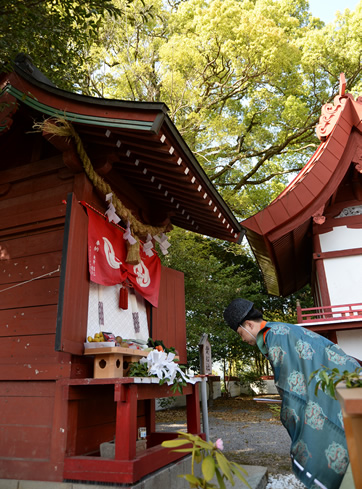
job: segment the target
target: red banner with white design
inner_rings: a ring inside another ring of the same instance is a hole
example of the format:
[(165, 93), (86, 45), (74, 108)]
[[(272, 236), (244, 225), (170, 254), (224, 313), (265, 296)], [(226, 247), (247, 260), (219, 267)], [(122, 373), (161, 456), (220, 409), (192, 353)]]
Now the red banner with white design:
[(90, 278), (95, 283), (108, 286), (122, 283), (128, 280), (132, 284), (133, 288), (155, 307), (158, 307), (158, 300), (161, 270), (161, 263), (159, 257), (155, 254), (151, 257), (146, 255), (140, 245), (140, 254), (141, 260), (139, 264), (133, 265), (126, 263), (127, 251), (126, 242), (123, 238), (123, 231), (118, 227), (113, 224), (108, 222), (103, 216), (92, 210), (86, 205), (89, 220), (88, 225), (88, 254)]

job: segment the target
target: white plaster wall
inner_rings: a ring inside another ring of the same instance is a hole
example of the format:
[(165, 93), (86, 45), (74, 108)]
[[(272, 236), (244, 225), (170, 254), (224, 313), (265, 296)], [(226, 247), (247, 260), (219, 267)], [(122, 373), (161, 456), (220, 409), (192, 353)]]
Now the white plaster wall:
[(347, 226), (337, 226), (330, 232), (319, 235), (321, 247), (321, 251), (324, 252), (357, 248), (362, 248), (362, 229), (347, 228)]
[[(332, 305), (362, 303), (362, 255), (325, 259), (324, 264), (330, 299)], [(320, 235), (321, 252), (325, 252), (358, 248), (362, 248), (362, 229), (354, 229), (341, 226), (333, 229), (331, 232)]]
[(257, 395), (270, 394), (270, 395), (274, 394), (278, 394), (278, 392), (274, 382), (274, 380), (264, 380), (263, 382), (263, 386), (258, 387), (256, 384), (251, 384), (252, 389)]
[(362, 361), (362, 330), (344, 330), (337, 332), (337, 342), (340, 347), (344, 350), (344, 352)]

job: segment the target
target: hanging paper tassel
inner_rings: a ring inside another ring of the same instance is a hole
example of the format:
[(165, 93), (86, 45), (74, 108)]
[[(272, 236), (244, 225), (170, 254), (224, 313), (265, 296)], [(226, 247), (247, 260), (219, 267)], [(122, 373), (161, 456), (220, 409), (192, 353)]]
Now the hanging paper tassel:
[(110, 193), (106, 195), (106, 201), (110, 202), (109, 203), (108, 205), (108, 209), (105, 213), (105, 214), (108, 218), (109, 223), (110, 222), (113, 222), (117, 224), (120, 220), (115, 211), (115, 208), (112, 202), (112, 193)]
[(163, 233), (162, 232), (160, 236), (158, 235), (154, 236), (154, 238), (159, 244), (161, 251), (164, 254), (162, 255), (167, 255), (168, 253), (168, 249), (171, 245), (172, 244), (168, 241), (168, 237)]
[(119, 302), (119, 307), (124, 310), (127, 310), (128, 308), (128, 288), (125, 286), (121, 285), (120, 291)]
[(136, 243), (136, 240), (132, 235), (130, 227), (130, 221), (128, 221), (127, 224), (127, 228), (124, 234), (123, 235), (123, 239), (128, 241), (128, 243), (132, 245)]
[(152, 257), (154, 254), (152, 250), (153, 246), (152, 240), (152, 237), (149, 233), (147, 236), (146, 242), (143, 245), (143, 250), (147, 257)]

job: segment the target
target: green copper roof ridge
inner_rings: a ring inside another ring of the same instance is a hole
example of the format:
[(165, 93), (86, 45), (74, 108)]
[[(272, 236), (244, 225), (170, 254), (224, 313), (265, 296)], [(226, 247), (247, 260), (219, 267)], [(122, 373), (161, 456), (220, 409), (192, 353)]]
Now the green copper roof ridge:
[(1, 91), (0, 96), (5, 92), (7, 92), (15, 97), (16, 99), (30, 107), (42, 112), (50, 116), (62, 116), (72, 122), (102, 126), (107, 127), (113, 127), (135, 129), (147, 131), (152, 131), (153, 121), (143, 121), (122, 119), (118, 119), (95, 116), (92, 117), (79, 114), (54, 108), (40, 102), (35, 98), (20, 91), (11, 85), (9, 84)]

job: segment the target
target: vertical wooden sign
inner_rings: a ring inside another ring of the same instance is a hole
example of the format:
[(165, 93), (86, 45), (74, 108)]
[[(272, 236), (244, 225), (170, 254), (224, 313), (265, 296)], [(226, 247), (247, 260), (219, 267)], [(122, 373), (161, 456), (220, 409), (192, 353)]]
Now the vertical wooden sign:
[(212, 363), (211, 346), (208, 340), (208, 336), (205, 332), (201, 338), (200, 343), (199, 341), (200, 359), (200, 373), (204, 375), (211, 375), (212, 373)]

